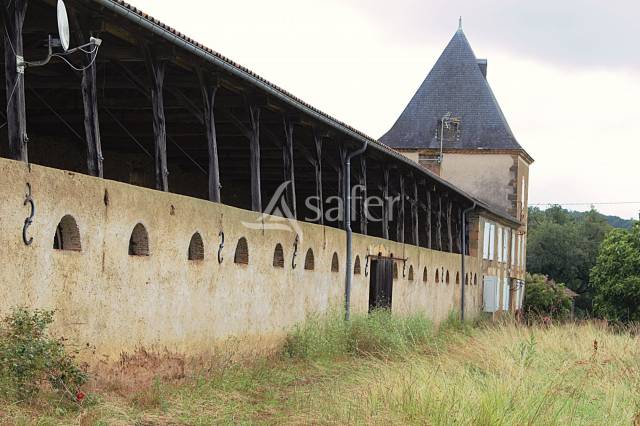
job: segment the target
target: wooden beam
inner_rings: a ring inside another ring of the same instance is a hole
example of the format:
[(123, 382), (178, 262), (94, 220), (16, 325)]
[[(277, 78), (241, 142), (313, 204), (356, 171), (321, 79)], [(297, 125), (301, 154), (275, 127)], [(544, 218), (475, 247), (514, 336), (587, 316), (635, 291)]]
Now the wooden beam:
[(163, 90), (165, 71), (165, 61), (159, 60), (155, 54), (149, 46), (144, 47), (145, 62), (151, 81), (151, 97), (153, 109), (153, 120), (155, 155), (155, 173), (156, 189), (167, 192), (169, 190), (168, 185), (168, 169), (166, 147), (166, 132)]
[(433, 248), (432, 235), (432, 194), (429, 188), (427, 186), (426, 196), (427, 222), (426, 226), (427, 232), (427, 248), (431, 249)]
[(389, 170), (386, 166), (383, 171), (383, 182), (382, 191), (383, 201), (382, 222), (382, 226), (383, 238), (389, 240), (389, 177)]
[(324, 226), (324, 202), (323, 198), (322, 177), (322, 147), (323, 137), (314, 129), (313, 133), (313, 137), (315, 149), (315, 157), (314, 161), (315, 175), (315, 179), (316, 195), (318, 202), (319, 215), (320, 217), (319, 223)]
[(87, 167), (89, 175), (103, 178), (103, 156), (101, 144), (101, 140), (98, 111), (98, 104), (96, 78), (96, 64), (94, 60), (82, 73), (82, 77), (81, 88), (83, 101), (84, 115), (84, 124), (86, 141), (87, 157)]
[(286, 115), (283, 120), (285, 138), (285, 142), (282, 146), (283, 156), (283, 173), (284, 182), (288, 182), (285, 193), (285, 200), (292, 214), (294, 219), (297, 219), (296, 190), (295, 192), (295, 179), (293, 142), (294, 126), (294, 121)]
[(419, 246), (419, 229), (418, 206), (419, 202), (418, 197), (418, 187), (416, 179), (414, 177), (413, 182), (413, 199), (411, 205), (412, 227), (412, 242), (415, 246)]
[(203, 118), (206, 131), (208, 154), (208, 185), (209, 201), (219, 203), (221, 200), (220, 190), (221, 188), (216, 130), (214, 109), (215, 99), (219, 86), (217, 79), (212, 82), (206, 77), (201, 69), (197, 69), (197, 73), (200, 85), (203, 102)]
[(437, 250), (443, 251), (442, 240), (442, 221), (443, 215), (442, 196), (438, 193), (438, 209), (436, 227), (436, 244)]
[(399, 214), (399, 219), (397, 225), (396, 238), (398, 242), (403, 243), (405, 242), (405, 202), (406, 198), (404, 177), (401, 173), (399, 176), (399, 189), (400, 193)]
[(5, 36), (4, 50), (5, 56), (5, 70), (7, 106), (7, 121), (9, 152), (12, 159), (20, 161), (28, 162), (28, 158), (26, 122), (26, 112), (24, 76), (24, 68), (19, 72), (17, 64), (18, 57), (23, 57), (23, 38), (22, 33), (28, 0), (14, 0), (10, 1), (4, 0), (0, 6), (4, 22)]
[(339, 217), (339, 227), (342, 229), (346, 228), (344, 209), (351, 207), (346, 203), (346, 192), (350, 189), (346, 188), (346, 183), (345, 164), (347, 155), (347, 151), (343, 144), (339, 144), (338, 149), (338, 154), (339, 164), (337, 165), (338, 187), (338, 197), (342, 200), (343, 206), (343, 210)]
[(367, 169), (366, 156), (361, 154), (360, 159), (360, 166), (361, 172), (359, 178), (359, 185), (361, 186), (360, 211), (360, 233), (366, 236), (368, 231), (367, 204), (366, 206), (367, 198)]
[(448, 250), (449, 252), (453, 252), (453, 244), (452, 221), (452, 211), (453, 205), (451, 200), (449, 199), (447, 202), (446, 216), (447, 228), (448, 246)]
[(260, 147), (260, 107), (249, 103), (248, 108), (251, 128), (250, 143), (250, 159), (251, 181), (251, 188), (252, 210), (258, 212), (262, 212), (261, 192)]
[[(88, 64), (82, 71), (81, 90), (83, 102), (87, 168), (88, 174), (92, 176), (103, 177), (103, 155), (101, 145), (101, 138), (99, 122), (97, 88), (96, 80), (97, 66), (96, 60), (97, 52), (91, 53), (84, 53)], [(69, 16), (72, 23), (76, 30), (74, 33), (75, 42), (79, 45), (83, 44), (90, 38), (89, 33), (84, 30), (75, 8), (69, 9)]]

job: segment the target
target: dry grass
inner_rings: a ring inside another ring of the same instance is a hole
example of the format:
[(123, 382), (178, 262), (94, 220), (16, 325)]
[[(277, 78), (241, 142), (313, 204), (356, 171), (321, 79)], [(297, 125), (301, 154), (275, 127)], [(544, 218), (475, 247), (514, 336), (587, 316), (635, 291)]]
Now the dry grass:
[[(33, 405), (0, 405), (0, 419), (7, 424), (80, 424), (84, 425), (177, 424), (418, 424), (452, 425), (571, 424), (603, 425), (634, 424), (640, 411), (640, 341), (630, 333), (609, 330), (605, 325), (593, 323), (554, 325), (547, 327), (522, 327), (509, 322), (472, 328), (453, 323), (430, 335), (429, 341), (420, 340), (408, 346), (382, 332), (399, 350), (378, 351), (375, 357), (347, 350), (341, 352), (327, 342), (327, 334), (320, 331), (304, 337), (312, 351), (303, 351), (298, 341), (297, 352), (314, 354), (257, 361), (252, 367), (228, 367), (216, 372), (174, 380), (156, 380), (149, 386), (128, 394), (106, 391), (94, 395), (80, 408), (44, 399)], [(362, 340), (366, 325), (361, 324), (357, 330), (359, 346), (368, 347)], [(334, 336), (344, 336), (334, 325), (325, 327)], [(323, 357), (323, 346), (332, 353)], [(378, 321), (374, 327), (388, 327)]]

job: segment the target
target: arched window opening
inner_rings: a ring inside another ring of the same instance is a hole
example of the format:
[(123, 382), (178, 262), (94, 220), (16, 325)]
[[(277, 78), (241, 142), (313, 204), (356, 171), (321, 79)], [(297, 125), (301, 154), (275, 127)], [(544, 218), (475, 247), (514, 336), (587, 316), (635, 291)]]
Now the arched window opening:
[(448, 269), (446, 272), (445, 278), (446, 276), (445, 281), (447, 285), (450, 284), (450, 277)]
[(199, 232), (195, 232), (192, 236), (189, 244), (188, 251), (188, 260), (193, 261), (197, 261), (204, 260), (204, 246), (202, 238)]
[(81, 241), (79, 229), (75, 219), (70, 215), (65, 215), (60, 221), (56, 228), (53, 244), (53, 248), (57, 250), (74, 251), (81, 251)]
[(424, 267), (422, 280), (426, 283), (427, 281), (428, 283), (428, 271), (426, 267)]
[(129, 243), (129, 255), (134, 256), (149, 256), (149, 242), (148, 233), (144, 225), (138, 222), (135, 226), (132, 232)]
[(394, 261), (393, 266), (393, 279), (396, 280), (398, 279), (398, 268), (396, 263)]
[(439, 273), (439, 269), (436, 269), (435, 278), (435, 283), (439, 283), (440, 281)]
[(458, 285), (460, 285), (460, 273), (458, 272), (456, 272), (455, 284)]
[(234, 259), (234, 263), (238, 264), (242, 264), (249, 265), (249, 254), (247, 241), (245, 237), (241, 237), (238, 241), (235, 252)]
[(307, 270), (314, 270), (315, 265), (314, 264), (314, 256), (313, 252), (311, 248), (309, 248), (306, 253), (305, 258), (304, 269)]
[(358, 275), (362, 273), (361, 272), (360, 258), (358, 254), (355, 259), (354, 266), (354, 275)]
[(412, 264), (409, 268), (408, 276), (408, 280), (411, 281), (415, 280), (414, 279), (414, 272)]
[(331, 266), (331, 272), (339, 272), (339, 263), (338, 256), (336, 252), (334, 252), (332, 257)]
[(283, 248), (282, 246), (279, 242), (274, 249), (273, 262), (273, 267), (280, 268), (284, 268), (284, 257)]

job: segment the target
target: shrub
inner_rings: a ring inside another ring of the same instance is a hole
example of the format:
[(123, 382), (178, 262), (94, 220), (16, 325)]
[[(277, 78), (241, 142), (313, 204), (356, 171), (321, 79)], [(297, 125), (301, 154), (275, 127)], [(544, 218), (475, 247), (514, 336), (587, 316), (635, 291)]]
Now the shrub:
[(564, 285), (556, 283), (545, 276), (540, 274), (527, 274), (525, 289), (524, 309), (525, 315), (530, 318), (541, 317), (546, 316), (557, 319), (565, 319), (570, 317), (572, 301), (565, 291)]
[(35, 310), (31, 311), (24, 308), (18, 308), (3, 320), (0, 326), (0, 391), (7, 397), (20, 400), (33, 398), (44, 385), (49, 384), (52, 389), (65, 395), (74, 400), (80, 400), (85, 396), (78, 390), (87, 380), (87, 375), (77, 364), (73, 355), (67, 352), (62, 339), (56, 340), (48, 336), (47, 329), (53, 320), (53, 311)]

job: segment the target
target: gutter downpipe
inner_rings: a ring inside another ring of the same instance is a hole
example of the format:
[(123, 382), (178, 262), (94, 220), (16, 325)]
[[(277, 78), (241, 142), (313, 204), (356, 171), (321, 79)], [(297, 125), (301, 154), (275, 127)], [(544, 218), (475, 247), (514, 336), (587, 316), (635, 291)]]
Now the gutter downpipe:
[(478, 204), (474, 201), (472, 206), (462, 211), (462, 239), (461, 262), (461, 281), (464, 281), (461, 286), (461, 309), (460, 313), (462, 322), (465, 318), (464, 314), (465, 308), (465, 289), (467, 282), (465, 272), (465, 252), (467, 243), (466, 238), (466, 217), (467, 213), (475, 209)]
[(344, 203), (345, 219), (346, 241), (346, 264), (345, 271), (346, 275), (345, 294), (345, 321), (350, 321), (350, 310), (352, 279), (352, 240), (351, 217), (351, 181), (350, 177), (351, 169), (351, 158), (362, 154), (368, 148), (368, 141), (365, 140), (363, 146), (357, 150), (348, 154), (345, 160), (345, 199)]

